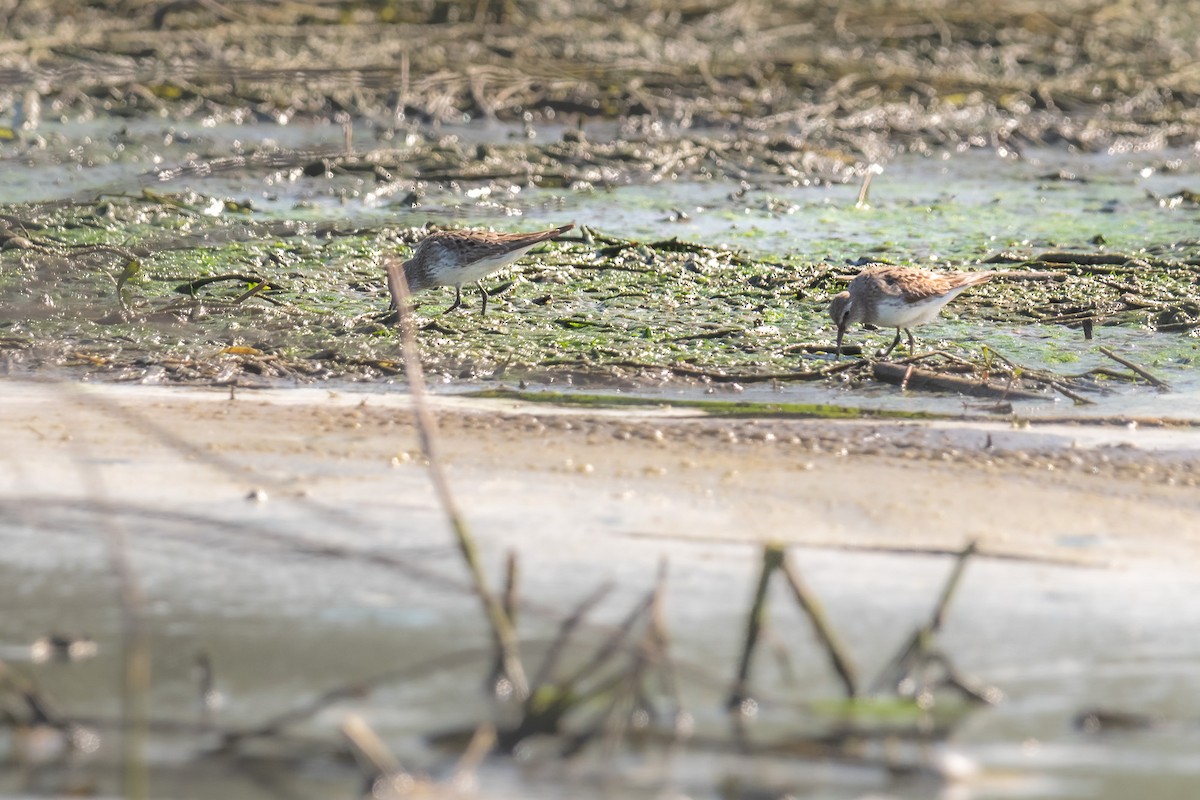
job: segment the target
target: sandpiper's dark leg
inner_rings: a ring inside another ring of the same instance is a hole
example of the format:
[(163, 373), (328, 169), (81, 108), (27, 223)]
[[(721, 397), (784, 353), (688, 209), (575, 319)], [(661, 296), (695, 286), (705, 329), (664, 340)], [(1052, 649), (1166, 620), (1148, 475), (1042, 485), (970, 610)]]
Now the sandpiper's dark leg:
[(442, 312), (443, 315), (451, 312), (462, 306), (461, 291), (461, 286), (455, 285), (456, 293), (456, 297), (453, 304)]
[[(915, 341), (911, 329), (904, 329), (908, 337), (908, 348), (910, 356), (915, 355)], [(899, 337), (899, 331), (897, 335)]]
[(901, 340), (900, 328), (896, 328), (896, 335), (890, 346), (880, 354), (881, 359), (887, 357), (895, 348)]
[(487, 313), (486, 312), (488, 299), (488, 293), (481, 280), (476, 283), (480, 290), (482, 299), (481, 316)]

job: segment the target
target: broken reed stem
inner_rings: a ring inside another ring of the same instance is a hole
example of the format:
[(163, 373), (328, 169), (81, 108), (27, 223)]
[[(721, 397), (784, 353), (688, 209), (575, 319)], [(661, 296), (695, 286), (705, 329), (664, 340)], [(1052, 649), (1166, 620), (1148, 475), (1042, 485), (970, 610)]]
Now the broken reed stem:
[(621, 650), (623, 644), (630, 636), (630, 632), (638, 621), (649, 612), (653, 605), (656, 591), (652, 590), (643, 600), (633, 607), (629, 613), (612, 632), (608, 638), (599, 646), (593, 656), (566, 679), (559, 683), (570, 691), (584, 679), (598, 671)]
[(665, 556), (660, 563), (655, 594), (650, 614), (650, 627), (648, 633), (650, 644), (659, 661), (659, 680), (663, 692), (670, 697), (675, 706), (675, 715), (682, 713), (683, 707), (682, 697), (679, 691), (673, 661), (670, 655), (670, 639), (665, 618), (664, 602), (667, 574), (667, 561)]
[(541, 687), (550, 681), (565, 650), (566, 645), (575, 631), (589, 612), (613, 589), (612, 584), (607, 583), (600, 586), (581, 602), (569, 616), (563, 620), (555, 637), (536, 675), (532, 685), (534, 689)]
[(399, 668), (393, 668), (377, 674), (333, 687), (299, 705), (283, 711), (251, 728), (234, 729), (225, 731), (221, 742), (211, 753), (223, 753), (232, 751), (245, 741), (277, 736), (287, 728), (309, 720), (336, 704), (349, 700), (361, 699), (382, 684), (416, 679), (428, 676), (432, 671), (450, 670), (476, 663), (490, 651), (482, 647), (473, 647), (448, 654), (442, 654)]
[(874, 175), (883, 170), (878, 164), (871, 164), (865, 172), (855, 204), (855, 208), (860, 209), (869, 209), (869, 191)]
[(1101, 353), (1120, 364), (1128, 368), (1153, 385), (1159, 388), (1169, 388), (1168, 384), (1155, 376), (1139, 365), (1131, 361), (1116, 354), (1108, 348), (1102, 346), (1098, 348)]
[(969, 558), (977, 552), (977, 542), (972, 540), (959, 554), (953, 570), (949, 577), (940, 597), (928, 627), (930, 633), (935, 633), (940, 630), (955, 592), (959, 584)]
[(785, 556), (782, 562), (782, 569), (797, 601), (810, 620), (817, 638), (828, 653), (832, 665), (844, 685), (848, 697), (852, 698), (858, 696), (857, 671), (852, 661), (833, 628), (829, 623), (822, 605), (816, 596), (809, 588), (798, 571)]
[(381, 778), (396, 783), (398, 787), (401, 781), (409, 776), (399, 761), (378, 735), (360, 715), (348, 714), (340, 726), (340, 731), (352, 746), (352, 751), (360, 765), (374, 773), (372, 777), (377, 779)]
[(102, 518), (106, 537), (109, 568), (117, 579), (121, 626), (122, 689), (121, 694), (122, 782), (123, 796), (129, 800), (143, 800), (149, 796), (149, 774), (145, 754), (148, 725), (148, 707), (151, 667), (148, 637), (144, 625), (144, 600), (130, 560), (124, 528), (117, 522), (114, 511), (109, 508), (107, 493), (86, 441), (81, 441), (81, 469), (88, 492), (94, 499)]
[(1095, 405), (1094, 401), (1084, 397), (1075, 392), (1061, 382), (1056, 380), (1048, 380), (1047, 385), (1070, 399), (1077, 405)]
[[(502, 603), (504, 611), (514, 628), (516, 624), (517, 591), (519, 576), (517, 555), (513, 550), (507, 554), (505, 569), (505, 585)], [(489, 679), (489, 686), (494, 689), (497, 681), (504, 676), (503, 649), (498, 639), (494, 639), (496, 652), (493, 666)]]
[(143, 619), (143, 599), (128, 558), (124, 533), (116, 524), (109, 524), (109, 550), (110, 564), (120, 583), (122, 630), (122, 656), (124, 671), (122, 703), (123, 730), (124, 790), (125, 797), (134, 800), (149, 797), (148, 770), (144, 752), (147, 735), (148, 706), (151, 668), (148, 638)]
[(903, 680), (912, 674), (915, 668), (925, 661), (933, 649), (934, 637), (943, 625), (950, 603), (961, 580), (967, 561), (977, 550), (977, 542), (972, 541), (958, 553), (955, 565), (948, 578), (928, 623), (917, 628), (899, 651), (882, 670), (872, 685), (871, 691), (889, 690), (894, 692)]
[[(657, 578), (646, 609), (647, 622), (638, 645), (631, 651), (632, 664), (620, 676), (620, 681), (616, 684), (608, 710), (597, 723), (596, 732), (605, 731), (604, 741), (609, 755), (615, 755), (618, 745), (629, 729), (633, 713), (640, 708), (649, 714), (654, 710), (652, 704), (646, 695), (644, 683), (651, 669), (656, 665), (665, 671), (668, 667), (667, 663), (665, 628), (662, 623), (662, 605), (667, 573), (667, 563), (664, 558), (660, 563)], [(609, 726), (606, 720), (615, 720), (615, 724)], [(660, 673), (660, 677), (669, 682), (664, 673)], [(679, 709), (677, 694), (674, 698)]]
[(763, 549), (762, 567), (746, 626), (746, 635), (736, 680), (727, 702), (727, 707), (731, 709), (738, 707), (746, 698), (746, 691), (753, 654), (763, 627), (767, 589), (772, 573), (782, 565), (784, 552), (779, 544), (770, 544)]
[(452, 784), (457, 787), (463, 786), (465, 782), (472, 778), (484, 760), (493, 750), (497, 741), (497, 735), (495, 727), (489, 723), (482, 723), (475, 731), (467, 746), (453, 769)]
[(396, 302), (402, 346), (403, 359), (421, 446), (429, 465), (429, 472), (441, 505), (452, 527), (457, 543), (472, 577), (499, 648), (505, 672), (513, 687), (514, 696), (520, 701), (528, 698), (528, 684), (518, 651), (518, 642), (513, 624), (500, 602), (489, 587), (480, 561), (476, 544), (458, 508), (443, 470), (436, 438), (436, 424), (425, 401), (426, 393), (419, 353), (409, 308), (411, 297), (401, 263), (393, 260), (385, 264), (389, 288)]
[[(86, 398), (87, 408), (102, 411), (110, 417), (124, 422), (192, 461), (205, 465), (226, 476), (241, 479), (244, 474), (244, 466), (233, 459), (190, 441), (174, 429), (157, 423), (150, 417), (101, 394), (89, 394)], [(283, 535), (270, 532), (264, 528), (227, 522), (223, 527), (277, 545), (283, 545), (297, 552), (337, 558), (361, 558), (365, 556), (347, 548), (335, 547), (325, 540), (307, 537), (296, 531)], [(367, 560), (400, 572), (410, 578), (454, 591), (474, 589), (470, 585), (403, 559), (373, 552)], [(344, 508), (324, 505), (308, 497), (291, 497), (291, 502), (332, 526), (360, 525), (362, 521)], [(277, 494), (288, 495), (290, 484), (261, 473), (257, 479), (267, 489)], [(127, 514), (138, 514), (155, 518), (179, 519), (183, 512), (150, 514), (141, 506), (122, 504), (121, 512)], [(211, 525), (211, 518), (198, 516), (194, 520)], [(230, 385), (231, 400), (237, 399)], [(115, 508), (110, 501), (107, 507)]]

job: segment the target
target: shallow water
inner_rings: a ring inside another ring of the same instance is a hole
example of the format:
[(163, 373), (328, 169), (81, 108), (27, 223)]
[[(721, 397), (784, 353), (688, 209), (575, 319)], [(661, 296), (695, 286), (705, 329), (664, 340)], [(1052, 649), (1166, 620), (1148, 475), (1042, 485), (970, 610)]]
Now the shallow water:
[[(1134, 785), (1147, 797), (1177, 797), (1200, 778), (1200, 683), (1195, 670), (1200, 648), (1188, 621), (1200, 613), (1194, 570), (1151, 565), (1117, 571), (979, 561), (972, 565), (942, 640), (960, 668), (1004, 690), (1003, 704), (971, 714), (946, 749), (975, 763), (980, 772), (955, 790), (965, 797), (1123, 798)], [(318, 732), (349, 711), (363, 712), (409, 766), (435, 770), (447, 759), (420, 741), (427, 732), (474, 724), (487, 710), (482, 700), (463, 703), (463, 686), (477, 687), (487, 646), (470, 597), (400, 580), (390, 571), (238, 544), (217, 525), (192, 523), (137, 532), (130, 547), (151, 604), (155, 660), (154, 718), (196, 719), (192, 659), (201, 649), (212, 657), (226, 705), (215, 715), (224, 724), (251, 724), (327, 687), (477, 645), (483, 652), (464, 669), (424, 670), (365, 699), (336, 705), (306, 728)], [(116, 620), (102, 548), (87, 530), (96, 520), (47, 512), (35, 529), (2, 524), (4, 604), (24, 611), (4, 618), (0, 639), (11, 649), (34, 634), (50, 631), (88, 632), (103, 644), (101, 657), (88, 664), (44, 668), (37, 673), (44, 688), (74, 714), (115, 716)], [(667, 607), (677, 660), (709, 676), (685, 681), (685, 695), (701, 734), (718, 735), (725, 729), (720, 686), (731, 673), (758, 559), (752, 547), (674, 543)], [(930, 609), (950, 562), (944, 558), (839, 553), (801, 548), (793, 554), (865, 673), (872, 675)], [(604, 579), (619, 585), (595, 622), (615, 619), (650, 584), (662, 544), (621, 535), (621, 525), (600, 521), (584, 537), (565, 526), (554, 544), (523, 552), (524, 595), (536, 604), (573, 602)], [(716, 797), (711, 786), (732, 776), (793, 789), (810, 783), (823, 797), (858, 798), (864, 781), (903, 799), (928, 796), (929, 785), (904, 786), (862, 769), (835, 770), (771, 759), (754, 768), (728, 754), (712, 759), (696, 752), (664, 761), (658, 756), (624, 757), (647, 798), (670, 786), (693, 797)], [(824, 700), (837, 692), (820, 655), (808, 643), (805, 624), (786, 612), (776, 625), (787, 640), (798, 684), (783, 680), (764, 654), (755, 682), (768, 696), (793, 705)], [(532, 782), (498, 763), (484, 770), (482, 796), (610, 796), (586, 777), (610, 767), (586, 762), (566, 771), (548, 767)], [(1157, 717), (1156, 730), (1090, 735), (1075, 731), (1071, 719), (1088, 708), (1131, 710)], [(246, 796), (264, 796), (247, 785), (245, 773), (218, 762), (185, 795), (212, 798), (234, 786)], [(352, 782), (343, 769), (329, 769), (328, 784), (309, 776), (320, 767), (308, 764), (301, 782), (284, 768), (276, 777), (296, 796), (317, 797)], [(156, 737), (151, 757), (157, 766), (187, 761), (196, 740)], [(761, 735), (796, 729), (794, 715), (777, 708), (757, 724)], [(551, 634), (550, 621), (534, 611), (523, 623), (523, 635), (534, 640)], [(437, 568), (451, 556), (427, 553), (412, 559)], [(79, 771), (103, 777), (107, 753)], [(165, 770), (159, 787), (187, 777)], [(372, 547), (368, 524), (356, 546)]]
[[(112, 719), (118, 711), (120, 617), (105, 537), (121, 530), (145, 599), (154, 657), (152, 719), (199, 724), (194, 658), (208, 653), (224, 703), (211, 716), (221, 726), (253, 725), (331, 688), (394, 671), (374, 694), (333, 704), (297, 731), (329, 742), (346, 713), (362, 713), (408, 767), (444, 778), (456, 752), (431, 745), (429, 734), (473, 725), (494, 715), (481, 683), (490, 657), (489, 638), (421, 466), (384, 457), (412, 445), (369, 425), (337, 428), (324, 423), (328, 408), (354, 412), (365, 396), (312, 389), (228, 398), (221, 393), (148, 387), (101, 387), (83, 392), (9, 383), (0, 414), (22, 421), (3, 462), (4, 491), (0, 493), (0, 605), (22, 611), (0, 617), (0, 651), (74, 717)], [(1032, 535), (1079, 562), (977, 558), (969, 564), (939, 640), (960, 670), (1004, 691), (1004, 702), (967, 713), (936, 758), (971, 768), (960, 780), (889, 778), (880, 769), (791, 758), (739, 757), (729, 741), (724, 703), (737, 658), (766, 530), (740, 530), (736, 521), (747, 504), (781, 502), (735, 481), (683, 477), (684, 495), (630, 464), (609, 477), (571, 478), (561, 467), (565, 453), (548, 453), (538, 467), (483, 471), (456, 457), (449, 475), (482, 546), (488, 575), (499, 575), (507, 551), (520, 555), (522, 609), (519, 625), (531, 665), (567, 610), (604, 581), (615, 587), (587, 623), (572, 658), (583, 659), (653, 584), (662, 557), (670, 558), (664, 610), (685, 703), (699, 737), (695, 747), (670, 756), (651, 746), (611, 758), (594, 752), (575, 762), (494, 760), (480, 771), (480, 797), (659, 797), (668, 790), (699, 798), (735, 797), (730, 786), (850, 800), (870, 791), (913, 800), (946, 790), (953, 797), (1124, 798), (1136, 786), (1146, 797), (1181, 797), (1200, 776), (1200, 642), (1193, 632), (1200, 587), (1183, 532), (1145, 531), (1138, 513), (1112, 523), (1126, 541), (1080, 526), (1068, 532), (1039, 523), (1029, 507), (990, 522), (1002, 543), (1005, 530)], [(947, 555), (868, 553), (794, 544), (790, 552), (866, 679), (875, 675), (932, 608), (953, 562)], [(294, 741), (267, 741), (239, 759), (195, 757), (215, 740), (201, 731), (153, 736), (148, 752), (157, 791), (191, 797), (345, 796), (357, 782), (354, 770)], [(757, 741), (820, 729), (839, 687), (792, 601), (777, 583), (770, 600), (771, 635), (752, 673), (761, 711), (749, 728)], [(110, 791), (116, 739), (97, 723), (102, 749), (62, 765), (0, 770), (0, 787), (10, 793), (66, 790), (83, 782)], [(97, 640), (99, 656), (82, 664), (28, 664), (28, 644), (51, 631)], [(148, 424), (105, 415), (106, 404), (119, 400), (150, 421), (158, 408), (191, 397), (202, 402), (174, 433), (197, 450), (164, 441)], [(1085, 734), (1073, 719), (1089, 709), (1149, 715), (1150, 728)], [(797, 477), (797, 502), (779, 508), (793, 520), (780, 533), (806, 527), (818, 497)], [(880, 527), (859, 509), (832, 510), (842, 542)], [(1080, 443), (1091, 448), (1128, 441), (1152, 449), (1157, 431), (1100, 430), (1111, 438)], [(258, 414), (253, 436), (242, 436), (227, 412)], [(1031, 450), (1061, 434), (1012, 432)], [(371, 407), (403, 409), (403, 397), (367, 396)], [(715, 449), (716, 469), (735, 472), (744, 465)], [(976, 424), (945, 428), (950, 436), (982, 436)], [(267, 486), (266, 502), (245, 499), (249, 486)], [(901, 521), (887, 535), (909, 542)], [(568, 454), (580, 459), (601, 455), (583, 448)], [(995, 425), (996, 447), (1011, 446)], [(1052, 482), (1032, 475), (1007, 479)]]

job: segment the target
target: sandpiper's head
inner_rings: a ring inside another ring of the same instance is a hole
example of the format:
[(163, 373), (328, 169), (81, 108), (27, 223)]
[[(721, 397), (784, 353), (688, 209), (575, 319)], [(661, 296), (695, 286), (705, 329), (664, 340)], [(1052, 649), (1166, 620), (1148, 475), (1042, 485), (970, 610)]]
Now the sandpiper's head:
[(840, 358), (842, 340), (847, 327), (854, 322), (859, 322), (863, 320), (862, 311), (858, 303), (855, 303), (849, 291), (843, 291), (832, 298), (829, 308), (830, 316), (837, 326), (836, 354)]

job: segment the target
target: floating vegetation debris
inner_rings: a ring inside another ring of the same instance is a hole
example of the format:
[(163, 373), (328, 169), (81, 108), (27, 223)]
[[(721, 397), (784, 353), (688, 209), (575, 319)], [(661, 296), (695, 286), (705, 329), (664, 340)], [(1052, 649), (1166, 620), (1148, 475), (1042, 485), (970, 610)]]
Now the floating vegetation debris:
[[(404, 255), (425, 230), (379, 224), (354, 227), (276, 220), (235, 211), (194, 217), (189, 209), (213, 204), (198, 195), (146, 195), (7, 208), (0, 231), (28, 245), (0, 250), (0, 299), (7, 311), (0, 323), (0, 348), (9, 370), (66, 367), (111, 380), (257, 386), (331, 379), (381, 379), (401, 374), (381, 260), (387, 252)], [(1048, 388), (1078, 401), (1105, 387), (1097, 378), (1126, 378), (1101, 368), (1073, 376), (1017, 364), (986, 344), (919, 354), (920, 372), (866, 358), (836, 361), (824, 305), (854, 270), (821, 262), (759, 260), (725, 248), (681, 240), (634, 241), (586, 228), (527, 258), (489, 316), (438, 314), (450, 298), (427, 292), (416, 309), (425, 369), (440, 380), (570, 381), (577, 384), (684, 383), (732, 387), (814, 381), (884, 381), (908, 388), (1031, 400)], [(955, 309), (963, 316), (996, 323), (1082, 326), (1138, 325), (1170, 333), (1200, 327), (1195, 265), (1187, 259), (1050, 251), (1019, 262), (1007, 255), (988, 260), (1006, 265), (989, 285), (961, 299)], [(1139, 366), (1133, 374), (1159, 387), (1166, 382)], [(125, 221), (96, 227), (97, 214)]]

